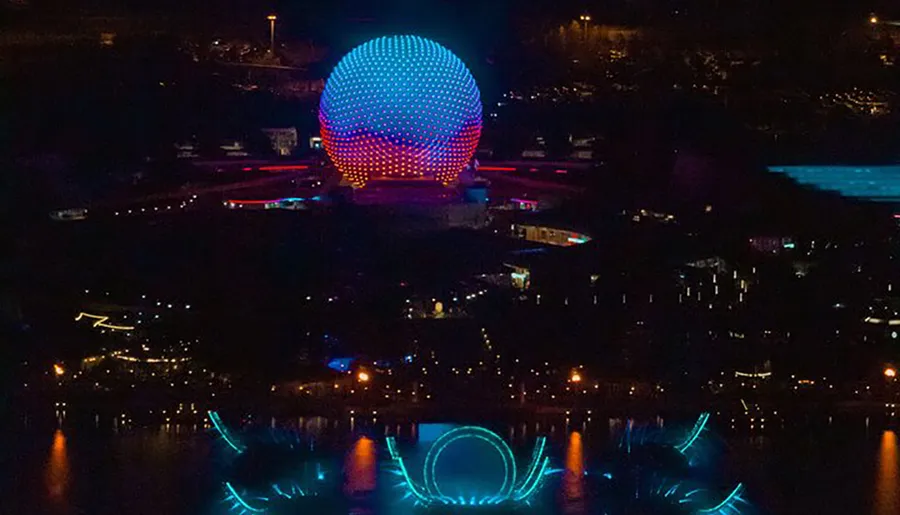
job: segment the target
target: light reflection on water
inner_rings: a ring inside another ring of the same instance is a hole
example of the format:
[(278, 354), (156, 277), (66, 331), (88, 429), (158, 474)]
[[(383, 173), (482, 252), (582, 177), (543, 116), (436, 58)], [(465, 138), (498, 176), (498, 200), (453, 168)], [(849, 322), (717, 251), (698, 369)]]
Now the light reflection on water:
[(70, 482), (70, 466), (66, 438), (61, 429), (57, 429), (54, 434), (51, 445), (49, 457), (45, 470), (45, 480), (48, 498), (56, 504), (62, 506), (66, 505), (68, 500), (67, 496)]
[(585, 476), (585, 466), (582, 433), (574, 430), (569, 436), (565, 454), (565, 466), (563, 480), (563, 488), (565, 512), (572, 514), (579, 514), (584, 512)]
[(357, 440), (348, 454), (345, 465), (346, 476), (345, 493), (352, 496), (368, 493), (375, 490), (377, 473), (377, 457), (375, 443), (372, 439), (364, 436)]
[(883, 431), (881, 439), (876, 476), (873, 515), (897, 515), (900, 511), (900, 457), (897, 446), (897, 434), (893, 431)]
[[(36, 434), (34, 453), (20, 455), (18, 487), (0, 505), (1, 513), (83, 513), (95, 515), (147, 512), (197, 515), (201, 512), (188, 506), (221, 504), (220, 483), (185, 479), (208, 476), (214, 468), (212, 449), (216, 441), (210, 434), (184, 426), (178, 432), (173, 425), (168, 431), (135, 429), (105, 437), (56, 429), (48, 441), (48, 433)], [(869, 511), (874, 515), (900, 515), (900, 449), (896, 430), (883, 431), (872, 440), (864, 439), (861, 420), (858, 439), (853, 440), (851, 452), (823, 447), (820, 451), (839, 461), (844, 454), (865, 458), (867, 473), (860, 469), (809, 474), (802, 484), (769, 482), (765, 478), (783, 466), (794, 467), (791, 456), (772, 455), (771, 469), (766, 469), (763, 481), (795, 511), (820, 503), (820, 514), (845, 513), (848, 506), (872, 506), (871, 510), (861, 509), (857, 513)], [(528, 424), (526, 441), (538, 433), (555, 435), (560, 452), (552, 460), (565, 471), (556, 482), (549, 482), (547, 493), (561, 501), (554, 507), (545, 505), (528, 513), (582, 515), (596, 510), (584, 472), (589, 452), (604, 448), (609, 437), (607, 429), (624, 427), (626, 420), (608, 420), (600, 418), (590, 431), (564, 431), (564, 424)], [(344, 466), (343, 492), (348, 498), (369, 499), (392, 486), (381, 474), (385, 464), (385, 455), (381, 452), (381, 428), (359, 423), (356, 427), (370, 436), (354, 436), (348, 449), (341, 444), (347, 434), (348, 424), (308, 417), (300, 425), (306, 432), (322, 435), (323, 444), (338, 451)], [(840, 478), (849, 485), (854, 479), (847, 474), (867, 477), (850, 491), (819, 492), (825, 499), (810, 504), (791, 493), (798, 487), (810, 491), (818, 491), (822, 483)], [(417, 440), (418, 427), (414, 424), (390, 427), (393, 433)], [(746, 460), (773, 452), (773, 446), (751, 446)], [(524, 428), (517, 424), (510, 426), (513, 443), (523, 438)], [(392, 507), (386, 511), (366, 503), (363, 513), (400, 513)], [(778, 441), (791, 442), (792, 436), (775, 434), (770, 437)], [(35, 503), (41, 507), (36, 511), (22, 510)], [(520, 450), (528, 448), (527, 444), (513, 446)]]

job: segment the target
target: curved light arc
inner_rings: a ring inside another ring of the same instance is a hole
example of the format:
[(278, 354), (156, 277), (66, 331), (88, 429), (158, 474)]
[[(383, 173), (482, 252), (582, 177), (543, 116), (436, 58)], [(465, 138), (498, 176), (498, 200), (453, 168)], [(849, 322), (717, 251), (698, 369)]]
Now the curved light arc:
[[(444, 505), (467, 506), (496, 505), (512, 502), (526, 502), (535, 493), (549, 469), (550, 459), (544, 456), (547, 440), (543, 437), (538, 438), (524, 479), (518, 484), (516, 480), (516, 464), (512, 451), (503, 439), (489, 430), (475, 426), (467, 426), (454, 429), (440, 436), (430, 447), (423, 465), (423, 485), (417, 484), (410, 476), (406, 465), (397, 448), (395, 439), (391, 436), (386, 439), (389, 454), (396, 465), (410, 496), (415, 498), (418, 503), (425, 505)], [(436, 479), (435, 466), (444, 450), (454, 442), (468, 438), (476, 439), (487, 442), (500, 454), (504, 462), (504, 481), (497, 494), (470, 498), (447, 496), (441, 489)]]
[(233, 435), (231, 433), (222, 421), (219, 415), (216, 411), (208, 411), (208, 416), (216, 430), (227, 444), (232, 449), (239, 454), (243, 453), (247, 448)]
[(676, 446), (676, 449), (683, 454), (695, 443), (707, 425), (710, 415), (709, 413), (702, 413), (687, 437), (682, 443)]
[(467, 439), (474, 439), (484, 441), (493, 447), (501, 457), (504, 467), (504, 480), (498, 492), (491, 498), (509, 498), (512, 494), (516, 479), (515, 459), (509, 446), (497, 434), (475, 426), (466, 426), (454, 429), (442, 435), (433, 443), (426, 457), (424, 466), (426, 491), (433, 496), (441, 498), (446, 497), (442, 491), (436, 478), (436, 466), (442, 453), (448, 446), (457, 441)]

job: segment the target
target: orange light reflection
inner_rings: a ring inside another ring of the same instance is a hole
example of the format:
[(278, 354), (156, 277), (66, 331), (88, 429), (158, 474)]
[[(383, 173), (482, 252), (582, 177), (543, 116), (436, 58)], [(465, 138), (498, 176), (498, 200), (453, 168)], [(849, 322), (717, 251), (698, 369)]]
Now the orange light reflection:
[(873, 515), (895, 515), (900, 512), (900, 456), (898, 456), (897, 435), (894, 431), (883, 431), (879, 454), (875, 493)]
[(580, 500), (584, 495), (584, 456), (582, 440), (582, 436), (580, 432), (575, 431), (570, 434), (566, 451), (565, 468), (565, 473), (563, 481), (563, 489), (566, 500)]
[(45, 470), (45, 481), (47, 488), (49, 498), (58, 503), (64, 503), (70, 482), (70, 469), (69, 458), (67, 450), (66, 439), (61, 429), (57, 429), (54, 435), (49, 458)]
[(374, 441), (366, 437), (361, 437), (355, 444), (348, 456), (345, 464), (346, 476), (345, 493), (351, 495), (364, 493), (374, 491), (376, 484), (376, 453)]

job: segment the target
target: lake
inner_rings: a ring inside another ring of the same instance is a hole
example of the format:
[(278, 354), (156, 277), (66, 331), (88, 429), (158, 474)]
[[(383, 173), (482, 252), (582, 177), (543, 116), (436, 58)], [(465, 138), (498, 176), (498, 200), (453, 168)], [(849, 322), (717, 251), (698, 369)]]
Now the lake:
[[(102, 424), (49, 427), (18, 424), (7, 432), (0, 465), (5, 486), (0, 505), (2, 514), (94, 515), (119, 514), (213, 514), (241, 513), (227, 499), (221, 476), (228, 450), (221, 438), (208, 424), (136, 427)], [(798, 515), (860, 514), (889, 515), (900, 514), (900, 455), (897, 428), (853, 417), (791, 420), (765, 428), (733, 427), (726, 418), (714, 416), (703, 439), (722, 456), (721, 474), (740, 479), (753, 506), (742, 505), (740, 513), (772, 513)], [(344, 497), (339, 513), (369, 514), (414, 512), (413, 506), (396, 499), (398, 478), (387, 472), (390, 464), (385, 435), (395, 436), (403, 452), (413, 452), (437, 426), (412, 423), (386, 424), (371, 420), (329, 420), (317, 417), (274, 422), (278, 427), (294, 427), (334, 461), (329, 473), (335, 495)], [(551, 463), (559, 472), (546, 480), (532, 504), (517, 511), (543, 515), (604, 513), (600, 501), (592, 496), (590, 484), (602, 450), (611, 448), (610, 438), (626, 421), (596, 417), (592, 422), (569, 424), (562, 420), (506, 424), (486, 424), (509, 443), (523, 468), (537, 435), (546, 435)], [(691, 421), (667, 422), (657, 419), (650, 426), (690, 427)]]

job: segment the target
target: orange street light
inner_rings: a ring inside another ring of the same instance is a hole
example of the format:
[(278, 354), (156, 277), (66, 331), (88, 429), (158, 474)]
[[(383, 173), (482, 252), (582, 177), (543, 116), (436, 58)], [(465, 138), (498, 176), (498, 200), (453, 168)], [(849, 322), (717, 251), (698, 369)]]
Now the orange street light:
[(583, 31), (586, 37), (587, 32), (588, 24), (591, 20), (591, 16), (587, 14), (584, 14), (580, 15), (579, 20), (583, 22)]
[(277, 19), (277, 15), (271, 14), (266, 17), (270, 24), (270, 50), (274, 55), (274, 41), (275, 23)]
[(878, 17), (874, 15), (872, 15), (869, 20), (870, 24), (877, 24), (879, 21)]
[(359, 381), (364, 383), (369, 381), (370, 380), (370, 376), (367, 372), (363, 371), (360, 371), (357, 376), (357, 377)]
[(579, 383), (582, 381), (582, 377), (579, 372), (575, 372), (574, 371), (570, 377), (570, 381), (574, 383)]
[(884, 369), (884, 376), (889, 379), (895, 379), (897, 376), (897, 371), (894, 367), (889, 366)]
[(53, 367), (54, 372), (56, 376), (60, 376), (64, 375), (65, 371), (64, 367), (62, 365), (58, 364), (54, 364)]

